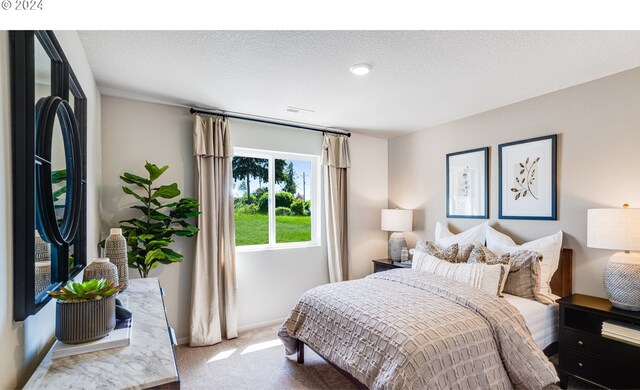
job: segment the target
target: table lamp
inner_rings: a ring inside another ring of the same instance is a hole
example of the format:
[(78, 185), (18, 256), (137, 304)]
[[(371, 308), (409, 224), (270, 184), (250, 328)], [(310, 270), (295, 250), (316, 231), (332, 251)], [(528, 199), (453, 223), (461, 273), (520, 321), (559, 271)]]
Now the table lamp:
[(408, 246), (402, 232), (408, 231), (412, 231), (412, 222), (413, 210), (387, 209), (383, 209), (381, 216), (381, 230), (393, 232), (389, 238), (388, 255), (394, 261), (400, 261), (402, 248)]
[(640, 251), (640, 208), (630, 208), (626, 203), (622, 208), (588, 209), (587, 232), (587, 246), (591, 248), (609, 249), (622, 251), (611, 256), (604, 270), (604, 285), (607, 296), (615, 307), (627, 310), (640, 311), (640, 253), (631, 251)]

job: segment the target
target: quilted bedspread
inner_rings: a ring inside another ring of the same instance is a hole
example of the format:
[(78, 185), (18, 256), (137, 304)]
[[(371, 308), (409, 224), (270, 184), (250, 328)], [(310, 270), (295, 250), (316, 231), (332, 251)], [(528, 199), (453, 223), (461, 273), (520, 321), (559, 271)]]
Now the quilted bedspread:
[(287, 354), (296, 353), (296, 339), (300, 340), (371, 389), (504, 389), (517, 388), (540, 389), (559, 381), (555, 369), (533, 340), (521, 314), (502, 298), (493, 296), (473, 287), (443, 277), (409, 269), (398, 269), (371, 275), (363, 279), (320, 286), (305, 292), (282, 326), (278, 334), (283, 341)]

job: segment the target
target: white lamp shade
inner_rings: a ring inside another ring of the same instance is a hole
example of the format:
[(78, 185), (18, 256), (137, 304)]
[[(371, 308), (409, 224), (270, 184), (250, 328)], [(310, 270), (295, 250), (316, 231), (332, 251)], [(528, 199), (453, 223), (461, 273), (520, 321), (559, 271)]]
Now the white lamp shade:
[(387, 209), (383, 209), (381, 216), (381, 230), (388, 231), (397, 232), (412, 231), (412, 222), (413, 210)]
[(608, 249), (626, 251), (632, 250), (636, 251), (640, 250), (640, 209), (636, 208), (609, 208), (605, 209), (589, 209), (587, 223), (587, 246), (593, 248)]

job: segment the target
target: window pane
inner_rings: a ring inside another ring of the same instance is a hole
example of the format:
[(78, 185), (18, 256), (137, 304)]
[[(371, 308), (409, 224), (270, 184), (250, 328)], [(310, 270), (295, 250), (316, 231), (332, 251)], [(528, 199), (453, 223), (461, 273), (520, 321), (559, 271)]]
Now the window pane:
[(268, 193), (268, 159), (248, 157), (233, 157), (234, 196), (235, 236), (236, 246), (265, 244), (269, 244)]
[(275, 211), (276, 217), (276, 243), (302, 242), (311, 240), (311, 162), (307, 161), (275, 159), (275, 186), (276, 194), (275, 199), (276, 207)]

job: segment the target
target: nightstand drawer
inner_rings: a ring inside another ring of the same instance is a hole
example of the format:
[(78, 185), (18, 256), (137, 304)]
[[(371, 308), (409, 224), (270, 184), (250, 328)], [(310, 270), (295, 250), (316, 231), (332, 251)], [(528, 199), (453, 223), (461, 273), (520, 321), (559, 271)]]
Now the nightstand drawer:
[(566, 347), (575, 352), (589, 354), (598, 357), (606, 357), (609, 362), (616, 362), (616, 366), (622, 366), (631, 369), (635, 369), (640, 358), (640, 348), (624, 343), (613, 340), (589, 333), (580, 331), (569, 327), (565, 327), (564, 332)]
[(603, 343), (603, 338), (586, 332), (582, 332), (571, 328), (565, 327), (564, 331), (565, 333), (566, 347), (580, 353), (586, 353), (594, 355), (600, 355), (606, 352), (607, 349)]
[[(640, 375), (629, 370), (615, 366), (590, 356), (571, 351), (566, 353), (563, 358), (563, 369), (568, 370), (585, 379), (597, 382), (607, 387), (616, 388), (640, 388)], [(609, 362), (613, 363), (618, 360), (613, 357)]]

